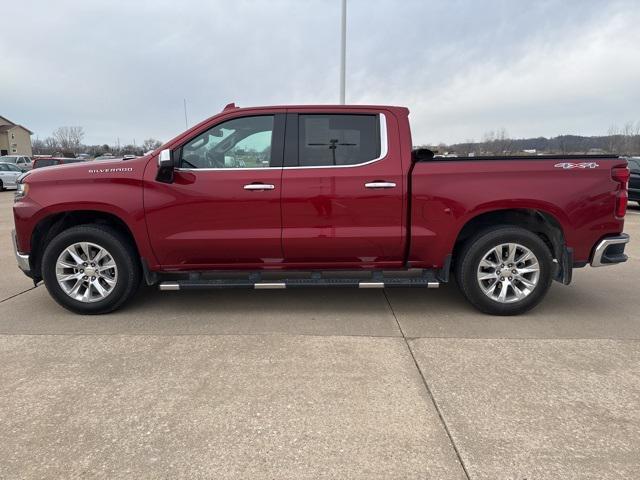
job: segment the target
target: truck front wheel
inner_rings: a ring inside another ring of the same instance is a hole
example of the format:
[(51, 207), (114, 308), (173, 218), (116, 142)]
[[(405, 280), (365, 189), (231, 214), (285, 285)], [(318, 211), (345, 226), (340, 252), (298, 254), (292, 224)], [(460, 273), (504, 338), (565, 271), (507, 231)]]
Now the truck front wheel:
[(134, 249), (126, 238), (116, 230), (103, 225), (80, 225), (63, 231), (51, 240), (45, 249), (42, 259), (42, 274), (45, 285), (51, 296), (62, 306), (73, 312), (81, 314), (100, 314), (110, 312), (118, 308), (134, 294), (140, 283), (140, 269)]
[(457, 282), (464, 296), (482, 312), (495, 315), (516, 315), (526, 312), (538, 304), (546, 294), (552, 282), (553, 259), (550, 251), (546, 244), (539, 236), (523, 228), (511, 226), (501, 226), (482, 231), (465, 243), (457, 262), (455, 272)]

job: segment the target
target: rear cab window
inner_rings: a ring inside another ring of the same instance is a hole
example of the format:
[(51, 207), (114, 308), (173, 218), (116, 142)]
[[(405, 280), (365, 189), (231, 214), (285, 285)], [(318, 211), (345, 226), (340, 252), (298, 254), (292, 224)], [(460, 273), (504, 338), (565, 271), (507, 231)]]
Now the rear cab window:
[(43, 167), (55, 165), (59, 164), (59, 160), (49, 159), (43, 159), (41, 160), (39, 159), (34, 162), (34, 168), (38, 168)]

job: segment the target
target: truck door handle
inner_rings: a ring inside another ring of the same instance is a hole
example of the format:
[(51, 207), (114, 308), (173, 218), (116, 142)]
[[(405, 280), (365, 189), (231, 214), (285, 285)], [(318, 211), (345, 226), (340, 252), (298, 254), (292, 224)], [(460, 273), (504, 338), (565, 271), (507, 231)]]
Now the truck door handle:
[(275, 186), (272, 184), (252, 183), (250, 184), (244, 185), (244, 189), (247, 190), (274, 190)]
[(368, 188), (373, 189), (390, 188), (394, 188), (396, 187), (396, 183), (392, 182), (380, 181), (377, 181), (373, 182), (365, 183), (365, 187)]

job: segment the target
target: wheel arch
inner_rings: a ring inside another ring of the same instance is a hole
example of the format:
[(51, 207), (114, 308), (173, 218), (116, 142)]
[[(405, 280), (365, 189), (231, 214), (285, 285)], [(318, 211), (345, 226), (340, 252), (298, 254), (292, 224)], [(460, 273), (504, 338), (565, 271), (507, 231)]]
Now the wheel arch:
[(481, 213), (469, 219), (458, 232), (453, 249), (453, 256), (454, 262), (467, 241), (479, 232), (491, 226), (502, 225), (518, 226), (529, 230), (537, 235), (546, 243), (558, 265), (555, 279), (566, 284), (570, 283), (572, 270), (573, 260), (572, 250), (566, 246), (565, 233), (561, 223), (556, 216), (547, 211), (533, 208), (519, 208), (515, 209), (503, 209), (493, 210)]
[(42, 280), (41, 263), (43, 253), (48, 243), (57, 235), (61, 232), (75, 226), (94, 224), (110, 226), (124, 236), (135, 250), (138, 258), (140, 258), (140, 252), (135, 237), (126, 222), (121, 218), (113, 213), (97, 210), (75, 210), (69, 211), (54, 213), (40, 219), (32, 231), (31, 240), (32, 249), (30, 255), (30, 262), (35, 281)]

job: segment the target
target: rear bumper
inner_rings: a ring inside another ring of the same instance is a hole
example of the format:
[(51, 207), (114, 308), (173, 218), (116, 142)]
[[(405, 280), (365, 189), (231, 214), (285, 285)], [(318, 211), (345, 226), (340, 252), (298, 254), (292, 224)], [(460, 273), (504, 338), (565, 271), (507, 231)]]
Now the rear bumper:
[(19, 268), (29, 276), (30, 270), (29, 254), (23, 254), (18, 251), (16, 235), (16, 231), (12, 229), (12, 239), (15, 257)]
[(611, 265), (621, 263), (626, 261), (628, 257), (624, 253), (625, 245), (629, 242), (630, 238), (628, 234), (624, 234), (606, 237), (601, 240), (596, 246), (590, 263), (592, 267), (598, 267)]

